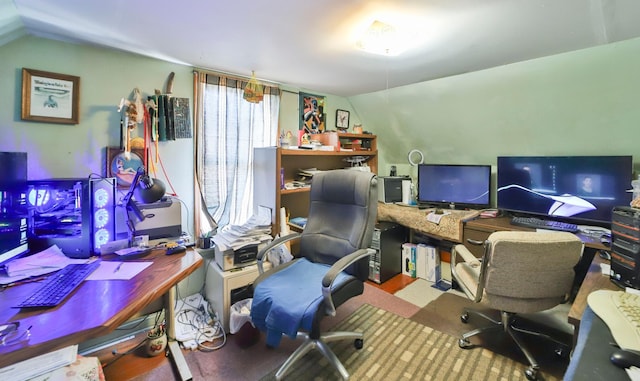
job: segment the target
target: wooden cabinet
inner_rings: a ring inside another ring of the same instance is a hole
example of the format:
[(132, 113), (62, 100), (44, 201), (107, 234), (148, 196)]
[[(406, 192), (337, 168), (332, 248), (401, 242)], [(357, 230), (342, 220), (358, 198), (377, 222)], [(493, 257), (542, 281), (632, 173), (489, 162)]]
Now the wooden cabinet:
[[(290, 182), (297, 178), (299, 170), (313, 168), (320, 170), (327, 170), (351, 167), (354, 158), (362, 158), (371, 171), (377, 174), (378, 167), (377, 152), (377, 141), (375, 135), (367, 134), (337, 133), (325, 133), (328, 144), (341, 150), (332, 151), (295, 149), (285, 149), (278, 147), (263, 147), (254, 149), (254, 209), (260, 207), (267, 208), (271, 211), (274, 234), (279, 232), (280, 220), (279, 211), (281, 207), (285, 207), (290, 217), (306, 216), (309, 208), (309, 188), (283, 189), (282, 184)], [(345, 150), (344, 146), (352, 146), (351, 150)]]

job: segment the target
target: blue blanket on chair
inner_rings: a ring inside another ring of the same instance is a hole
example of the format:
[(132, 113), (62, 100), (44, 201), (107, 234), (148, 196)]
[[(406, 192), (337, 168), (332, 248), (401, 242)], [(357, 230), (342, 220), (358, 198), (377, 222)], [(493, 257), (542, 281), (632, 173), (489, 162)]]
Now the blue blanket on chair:
[[(299, 330), (310, 330), (317, 307), (322, 301), (322, 279), (331, 267), (327, 265), (313, 263), (302, 257), (287, 268), (270, 276), (259, 284), (255, 290), (251, 310), (251, 318), (255, 327), (267, 333), (266, 342), (268, 346), (275, 347), (279, 345), (283, 333), (294, 340)], [(351, 277), (344, 273), (340, 273), (333, 285), (334, 289)]]

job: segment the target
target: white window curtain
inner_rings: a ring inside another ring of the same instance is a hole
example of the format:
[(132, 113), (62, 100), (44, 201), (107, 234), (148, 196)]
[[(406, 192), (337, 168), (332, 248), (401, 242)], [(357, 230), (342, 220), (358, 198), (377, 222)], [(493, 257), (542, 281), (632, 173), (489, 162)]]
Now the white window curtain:
[(196, 192), (201, 193), (194, 198), (200, 201), (199, 209), (201, 213), (196, 213), (196, 223), (201, 233), (205, 233), (210, 229), (203, 217), (208, 213), (219, 226), (244, 223), (253, 213), (253, 151), (255, 147), (272, 146), (276, 145), (280, 99), (280, 90), (276, 87), (264, 86), (264, 97), (261, 103), (250, 103), (243, 99), (243, 91), (248, 81), (201, 72), (195, 72), (196, 150)]

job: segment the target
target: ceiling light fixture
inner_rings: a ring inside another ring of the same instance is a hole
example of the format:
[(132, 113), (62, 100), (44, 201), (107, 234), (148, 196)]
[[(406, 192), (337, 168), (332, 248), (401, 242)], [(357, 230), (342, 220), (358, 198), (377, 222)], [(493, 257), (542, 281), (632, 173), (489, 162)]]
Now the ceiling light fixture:
[(357, 42), (357, 47), (371, 53), (391, 56), (398, 55), (401, 51), (400, 47), (402, 43), (398, 30), (393, 26), (377, 20), (375, 20), (364, 33), (362, 37)]

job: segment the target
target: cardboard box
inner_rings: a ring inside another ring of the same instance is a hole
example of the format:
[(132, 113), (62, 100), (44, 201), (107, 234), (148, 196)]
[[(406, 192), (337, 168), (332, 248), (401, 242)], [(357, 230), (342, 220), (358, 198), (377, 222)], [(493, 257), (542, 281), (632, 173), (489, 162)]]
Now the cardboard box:
[(441, 263), (439, 254), (438, 249), (432, 246), (427, 246), (427, 256), (426, 263), (427, 267), (426, 272), (426, 280), (431, 282), (438, 283), (441, 279)]
[(404, 243), (402, 246), (402, 273), (413, 278), (417, 277), (416, 276), (416, 244), (408, 243)]

